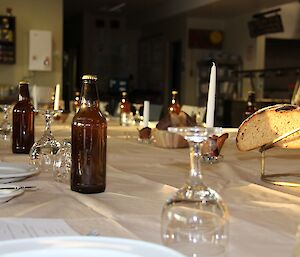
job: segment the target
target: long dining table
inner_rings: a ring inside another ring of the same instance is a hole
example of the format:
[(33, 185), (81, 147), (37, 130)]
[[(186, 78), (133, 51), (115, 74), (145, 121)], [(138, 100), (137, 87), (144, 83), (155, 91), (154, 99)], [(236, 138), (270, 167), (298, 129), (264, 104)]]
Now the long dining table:
[[(21, 218), (62, 219), (81, 235), (87, 235), (90, 231), (97, 230), (100, 236), (118, 237), (142, 240), (161, 244), (160, 231), (160, 221), (162, 208), (168, 197), (183, 185), (189, 170), (189, 148), (171, 149), (157, 147), (154, 143), (146, 144), (137, 141), (137, 127), (121, 127), (112, 119), (108, 123), (107, 176), (107, 187), (105, 193), (93, 194), (82, 194), (71, 191), (68, 183), (55, 182), (51, 172), (43, 171), (36, 175), (16, 183), (20, 185), (33, 185), (38, 187), (38, 191), (27, 191), (21, 195), (1, 204), (0, 217)], [(228, 207), (230, 215), (228, 257), (263, 257), (267, 256), (278, 257), (291, 257), (295, 245), (297, 228), (300, 223), (300, 188), (275, 186), (260, 180), (260, 155), (258, 151), (240, 152), (236, 149), (235, 142), (236, 130), (229, 130), (229, 137), (221, 151), (223, 159), (216, 163), (203, 165), (204, 182), (219, 193)], [(299, 162), (300, 150), (286, 151), (274, 149), (268, 158), (267, 169), (271, 171), (291, 170), (299, 173)], [(12, 154), (10, 140), (2, 140), (0, 146), (0, 162), (28, 163), (29, 159), (28, 155), (20, 154)], [(71, 114), (65, 122), (55, 121), (52, 124), (53, 135), (58, 139), (70, 138), (71, 126)], [(43, 130), (43, 124), (42, 117), (36, 117), (36, 139), (40, 137)]]

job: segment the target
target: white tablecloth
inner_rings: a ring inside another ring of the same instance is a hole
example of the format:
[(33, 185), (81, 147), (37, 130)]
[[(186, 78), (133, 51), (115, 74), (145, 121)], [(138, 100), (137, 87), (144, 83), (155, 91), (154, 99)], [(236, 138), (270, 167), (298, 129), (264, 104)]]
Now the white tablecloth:
[[(189, 160), (188, 149), (165, 149), (150, 145), (138, 143), (135, 137), (130, 136), (137, 136), (135, 128), (122, 128), (118, 126), (109, 124), (108, 132), (107, 177), (107, 188), (105, 192), (100, 194), (85, 195), (70, 191), (69, 185), (55, 182), (50, 173), (45, 172), (18, 183), (24, 185), (37, 185), (40, 189), (36, 191), (30, 191), (1, 205), (0, 217), (60, 218), (64, 219), (73, 229), (84, 235), (95, 229), (103, 236), (111, 236), (131, 238), (160, 243), (160, 216), (163, 204), (170, 195), (183, 184), (189, 169)], [(234, 134), (232, 134), (221, 151), (225, 158), (217, 164), (203, 166), (205, 183), (219, 192), (228, 206), (230, 213), (230, 239), (228, 257), (263, 257), (267, 256), (278, 257), (291, 257), (295, 241), (297, 226), (300, 222), (300, 189), (275, 186), (259, 181), (259, 155), (257, 151), (244, 153), (236, 151)], [(279, 169), (299, 171), (299, 157), (300, 151), (293, 151), (284, 157), (276, 156), (268, 160), (268, 169)], [(16, 155), (11, 153), (11, 142), (0, 142), (0, 161), (19, 162), (28, 162), (28, 155)], [(70, 137), (70, 120), (63, 124), (53, 123), (53, 134), (60, 139)], [(42, 128), (41, 122), (37, 122), (37, 139), (40, 135)]]

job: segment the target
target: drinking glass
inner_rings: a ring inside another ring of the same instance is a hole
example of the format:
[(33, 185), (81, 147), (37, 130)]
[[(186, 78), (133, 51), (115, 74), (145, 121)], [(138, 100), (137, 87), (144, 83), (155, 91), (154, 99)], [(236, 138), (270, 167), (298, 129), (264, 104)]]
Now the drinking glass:
[(7, 140), (9, 139), (12, 131), (12, 126), (8, 119), (8, 115), (11, 108), (11, 106), (6, 104), (2, 105), (0, 105), (0, 107), (3, 111), (3, 119), (1, 123), (0, 124), (0, 136), (2, 139)]
[(54, 179), (58, 182), (66, 183), (69, 184), (70, 182), (71, 162), (71, 140), (69, 139), (64, 139), (58, 152), (55, 156), (54, 158), (53, 169), (53, 173)]
[(140, 114), (140, 108), (144, 105), (140, 103), (136, 103), (132, 105), (135, 107), (135, 111), (134, 120), (136, 125), (139, 126), (141, 121), (142, 121), (142, 118)]
[(182, 128), (169, 128), (168, 131), (182, 135), (189, 143), (190, 149), (190, 172), (187, 180), (184, 186), (177, 191), (165, 204), (162, 211), (161, 226), (161, 232), (162, 240), (165, 245), (174, 249), (188, 256), (196, 257), (219, 256), (225, 256), (228, 237), (228, 221), (229, 215), (226, 207), (222, 200), (221, 196), (214, 190), (208, 187), (204, 184), (201, 169), (201, 149), (204, 141), (210, 136), (221, 133), (219, 128), (186, 127)]
[(55, 114), (61, 111), (46, 110), (45, 111), (41, 111), (45, 119), (45, 129), (42, 136), (39, 140), (35, 142), (30, 151), (29, 155), (31, 164), (35, 165), (40, 171), (52, 171), (53, 169), (53, 161), (54, 157), (58, 152), (61, 146), (60, 142), (55, 139), (52, 133), (51, 128), (51, 122), (53, 118), (54, 114)]
[(104, 102), (100, 101), (100, 109), (101, 111), (104, 115), (107, 121), (109, 121), (109, 112), (107, 111), (107, 107), (109, 103), (108, 102)]

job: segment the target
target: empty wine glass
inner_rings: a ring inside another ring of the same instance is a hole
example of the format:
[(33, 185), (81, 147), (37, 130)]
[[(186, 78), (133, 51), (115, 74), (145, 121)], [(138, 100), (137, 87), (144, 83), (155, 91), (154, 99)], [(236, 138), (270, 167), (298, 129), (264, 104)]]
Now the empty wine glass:
[(45, 129), (42, 136), (39, 140), (35, 142), (31, 149), (29, 154), (30, 156), (30, 160), (31, 164), (35, 165), (40, 171), (52, 171), (53, 169), (53, 161), (54, 157), (58, 152), (61, 146), (60, 142), (55, 139), (52, 133), (51, 128), (51, 122), (53, 118), (54, 114), (59, 112), (61, 111), (46, 110), (44, 111), (38, 111), (43, 113), (45, 120)]
[(190, 163), (191, 167), (189, 175), (185, 185), (176, 192), (165, 204), (162, 211), (161, 230), (162, 240), (165, 245), (175, 249), (187, 256), (197, 257), (201, 256), (225, 256), (228, 237), (228, 219), (229, 217), (227, 209), (218, 193), (204, 184), (201, 169), (201, 149), (203, 143), (209, 136), (220, 133), (220, 128), (187, 127), (183, 128), (169, 128), (169, 131), (175, 133), (182, 135), (189, 142), (190, 148)]
[(135, 107), (135, 114), (133, 119), (134, 119), (136, 125), (140, 125), (140, 123), (142, 120), (142, 118), (140, 114), (140, 108), (144, 105), (140, 103), (136, 103), (132, 105)]
[(100, 109), (101, 111), (104, 115), (107, 121), (109, 121), (109, 112), (107, 111), (107, 107), (109, 103), (108, 102), (104, 102), (100, 101)]
[(71, 140), (69, 139), (64, 139), (58, 152), (54, 157), (53, 170), (53, 174), (54, 178), (56, 181), (69, 184), (70, 182), (71, 162)]
[(1, 123), (0, 124), (0, 135), (2, 139), (7, 140), (9, 139), (12, 131), (12, 126), (10, 122), (9, 123), (8, 115), (11, 108), (11, 106), (6, 104), (2, 105), (0, 105), (0, 107), (3, 111), (3, 119)]

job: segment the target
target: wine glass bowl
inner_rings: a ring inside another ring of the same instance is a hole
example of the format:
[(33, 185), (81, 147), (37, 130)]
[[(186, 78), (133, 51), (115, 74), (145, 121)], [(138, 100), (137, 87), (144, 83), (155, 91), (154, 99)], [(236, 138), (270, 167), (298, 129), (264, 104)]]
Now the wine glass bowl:
[(71, 140), (67, 139), (64, 139), (58, 152), (55, 156), (53, 166), (53, 173), (54, 179), (58, 182), (66, 183), (69, 184), (70, 182), (71, 162)]
[(30, 163), (37, 167), (40, 171), (44, 170), (48, 170), (52, 171), (53, 167), (54, 155), (56, 155), (58, 152), (61, 146), (60, 142), (55, 139), (52, 133), (51, 128), (51, 122), (55, 113), (59, 112), (60, 111), (46, 110), (44, 111), (37, 111), (42, 113), (44, 115), (45, 121), (45, 129), (42, 136), (39, 140), (34, 143), (30, 150), (29, 157), (30, 155)]
[(226, 249), (228, 237), (228, 211), (226, 206), (223, 202), (221, 196), (214, 190), (208, 187), (204, 184), (201, 169), (202, 145), (210, 136), (221, 133), (221, 128), (184, 127), (183, 127), (184, 128), (169, 128), (168, 131), (182, 135), (189, 142), (190, 150), (190, 161), (191, 167), (189, 175), (185, 185), (176, 192), (165, 204), (162, 211), (161, 224), (161, 234), (163, 243), (168, 246), (188, 256), (196, 257), (203, 256), (224, 256)]
[(107, 107), (109, 103), (107, 102), (100, 101), (100, 110), (105, 116), (106, 117), (110, 116), (109, 115), (109, 113), (107, 111)]

